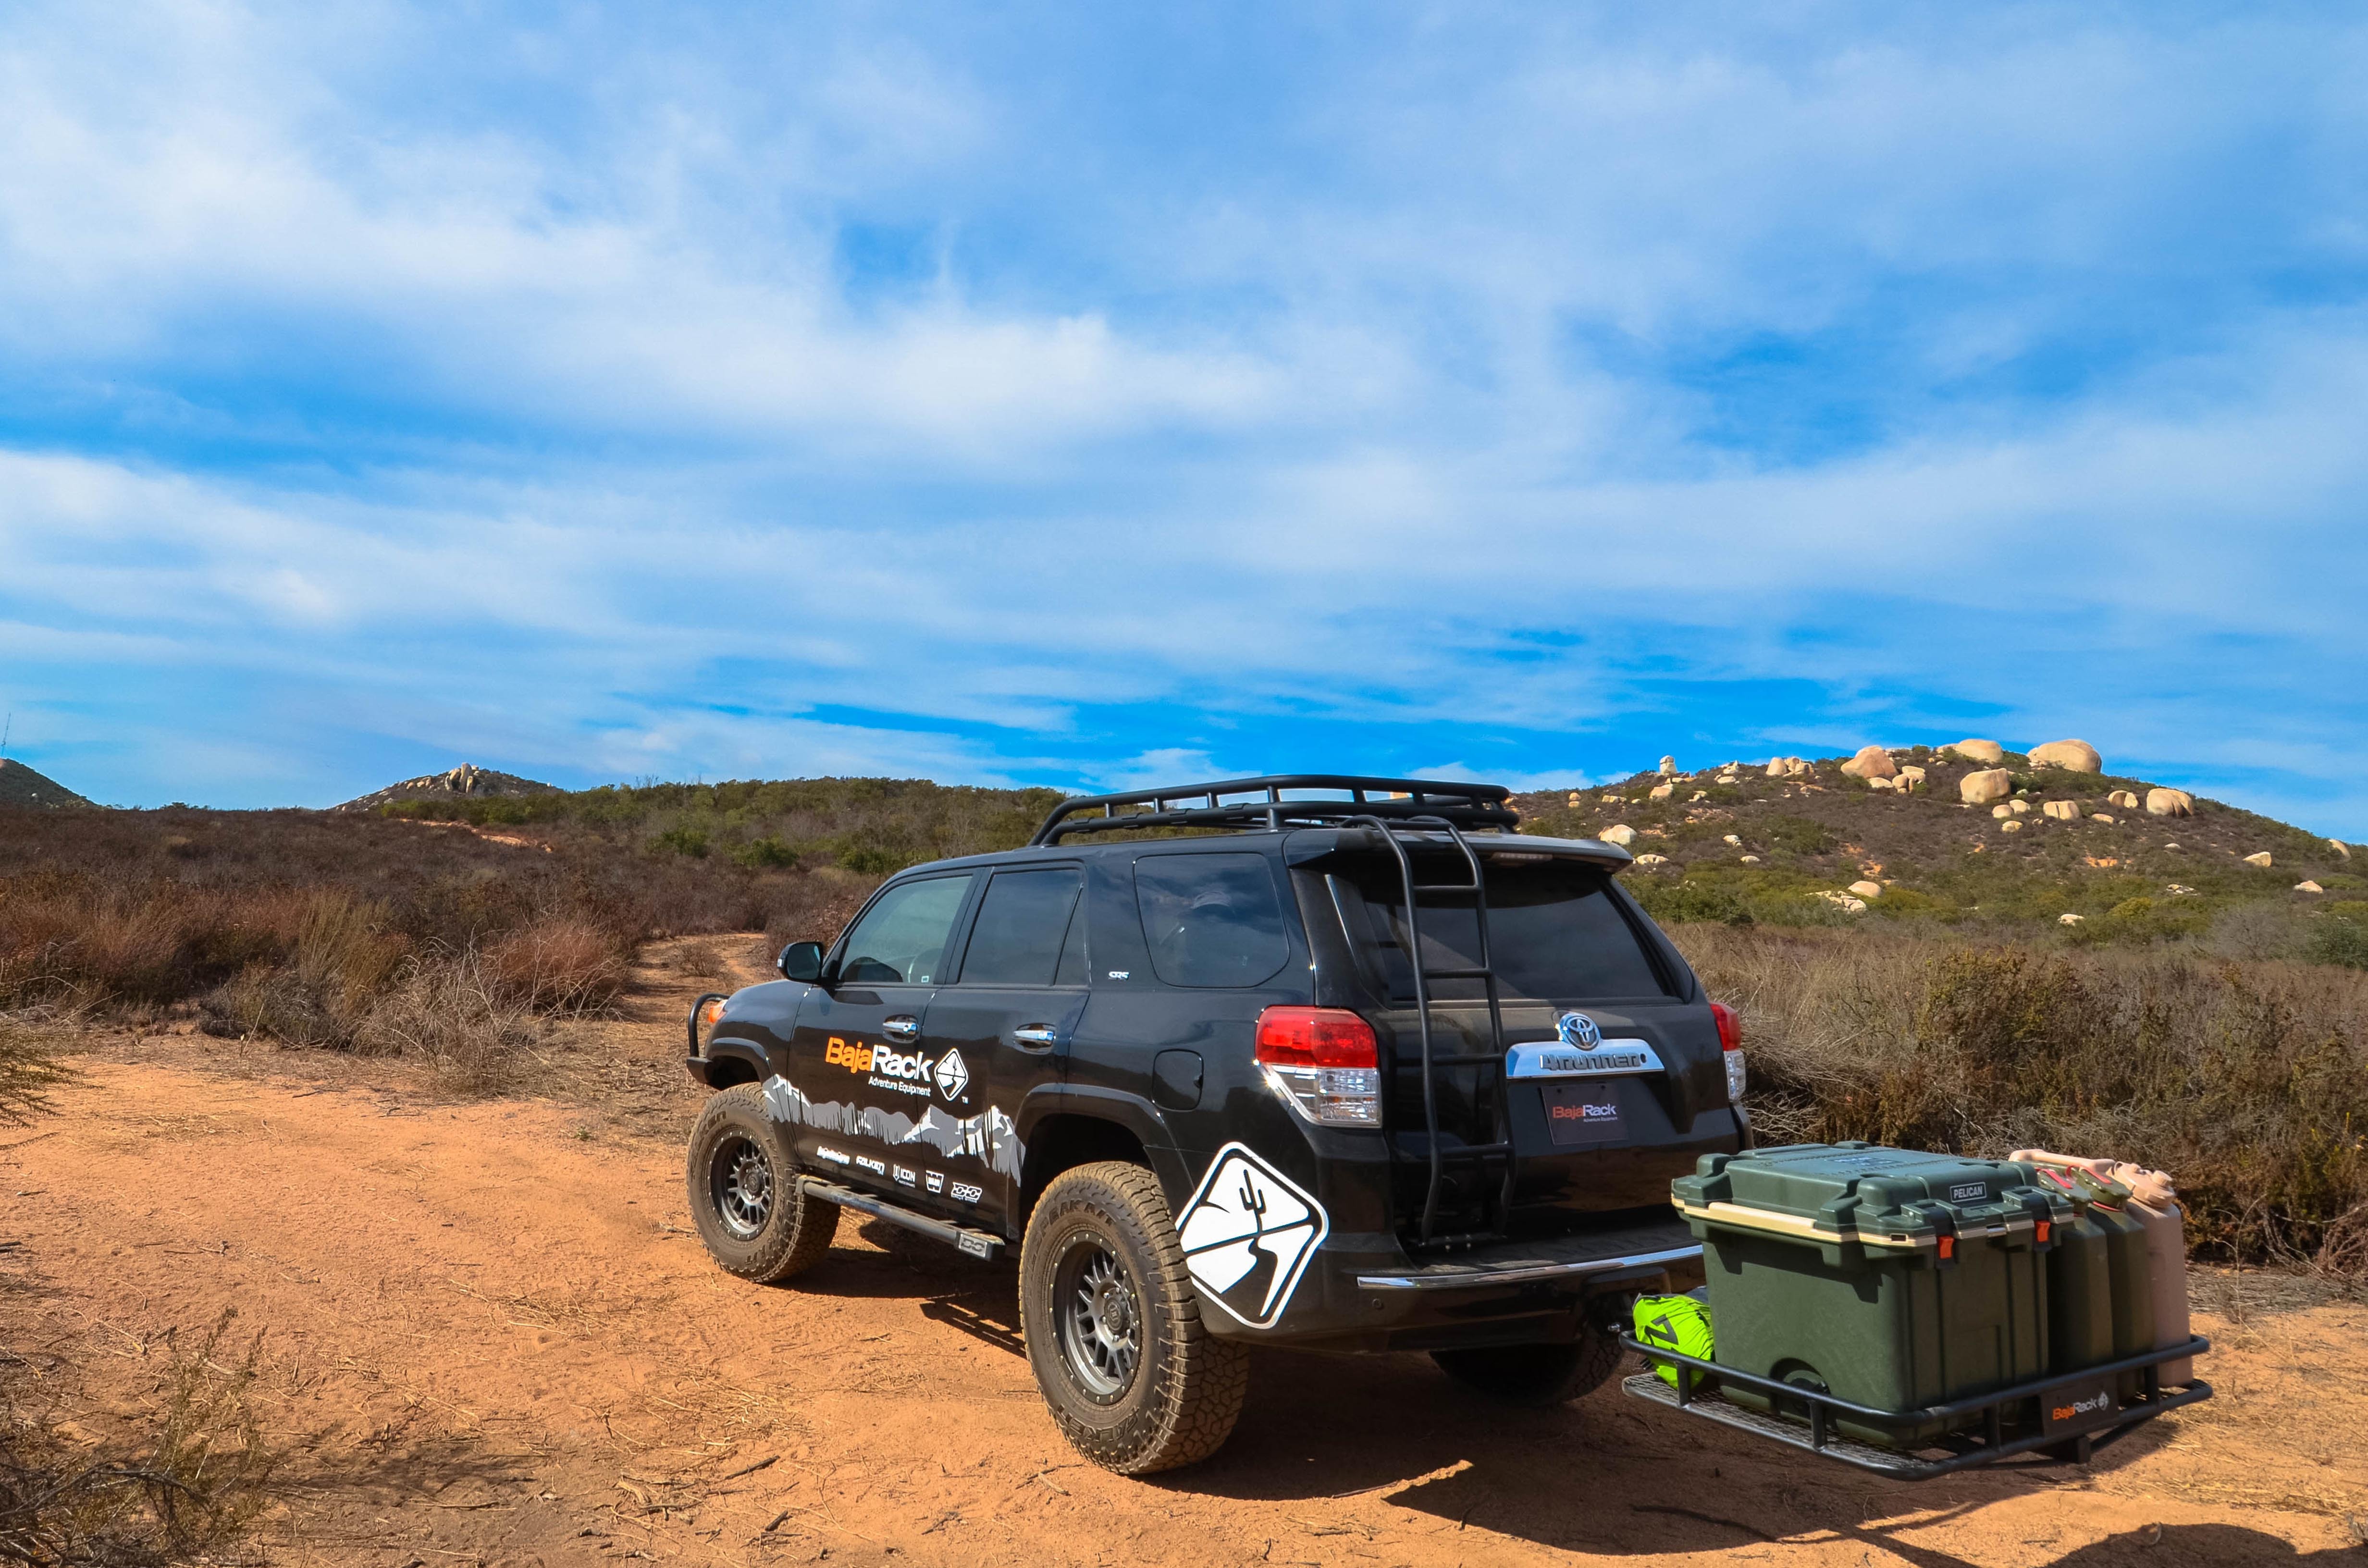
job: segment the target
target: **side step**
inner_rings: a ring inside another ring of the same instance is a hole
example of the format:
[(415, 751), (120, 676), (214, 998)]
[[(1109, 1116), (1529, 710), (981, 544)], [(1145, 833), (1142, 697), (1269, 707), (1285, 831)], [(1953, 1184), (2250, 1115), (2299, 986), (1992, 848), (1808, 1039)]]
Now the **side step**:
[(847, 1209), (853, 1210), (946, 1243), (968, 1256), (993, 1261), (1005, 1244), (1002, 1236), (917, 1213), (882, 1199), (811, 1176), (801, 1176), (798, 1179), (802, 1193)]

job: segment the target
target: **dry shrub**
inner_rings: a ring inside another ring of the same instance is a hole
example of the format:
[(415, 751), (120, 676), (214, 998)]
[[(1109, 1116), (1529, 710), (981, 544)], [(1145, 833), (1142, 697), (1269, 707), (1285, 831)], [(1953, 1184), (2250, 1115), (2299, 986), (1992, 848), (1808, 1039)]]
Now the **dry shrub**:
[(531, 1007), (517, 999), (477, 953), (465, 950), (456, 954), (434, 954), (408, 961), (397, 982), (378, 999), (356, 1033), (352, 1046), (359, 1053), (398, 1057), (427, 1062), (443, 1079), (460, 1088), (490, 1092), (512, 1083), (541, 1038), (541, 1026)]
[(162, 1417), (147, 1443), (118, 1450), (104, 1445), (95, 1451), (64, 1439), (47, 1415), (22, 1408), (11, 1391), (0, 1432), (0, 1560), (40, 1564), (151, 1565), (215, 1555), (244, 1534), (269, 1500), (269, 1483), (279, 1457), (267, 1445), (248, 1399), (256, 1379), (262, 1338), (259, 1333), (241, 1356), (225, 1344), (235, 1311), (227, 1311), (194, 1346), (174, 1345), (161, 1390)]
[(382, 991), (393, 982), (409, 945), (388, 928), (385, 910), (335, 889), (272, 900), (284, 958), (278, 963), (255, 960), (203, 1001), (203, 1014), (208, 1032), (236, 1037), (264, 1036), (292, 1045), (350, 1049)]
[(716, 943), (706, 941), (685, 943), (675, 955), (672, 967), (675, 973), (684, 978), (706, 980), (729, 980), (732, 975), (732, 967)]
[(72, 1074), (56, 1059), (54, 1035), (29, 1020), (0, 1015), (0, 1124), (22, 1125), (34, 1115), (52, 1110), (47, 1092), (71, 1080)]
[(2212, 961), (2184, 952), (2045, 954), (2017, 947), (1964, 947), (1856, 933), (1768, 932), (1692, 925), (1672, 929), (1711, 991), (1743, 1013), (1753, 1069), (1755, 1122), (1764, 1142), (1858, 1139), (1996, 1156), (2021, 1145), (2110, 1154), (2171, 1170), (2191, 1207), (2191, 1242), (2205, 1255), (2245, 1259), (2301, 1258), (2368, 1246), (2368, 975), (2313, 965)]
[(484, 970), (504, 995), (520, 1005), (544, 1013), (575, 1014), (601, 1010), (612, 1005), (623, 990), (629, 973), (630, 949), (611, 933), (584, 919), (564, 915), (546, 916), (491, 945), (485, 952)]

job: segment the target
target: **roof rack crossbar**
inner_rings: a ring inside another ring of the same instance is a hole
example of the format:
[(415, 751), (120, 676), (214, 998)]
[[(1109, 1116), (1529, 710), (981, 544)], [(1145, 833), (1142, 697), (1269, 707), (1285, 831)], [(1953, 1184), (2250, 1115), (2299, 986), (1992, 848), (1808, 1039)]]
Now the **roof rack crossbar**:
[[(1332, 825), (1356, 818), (1442, 820), (1461, 828), (1514, 828), (1520, 819), (1508, 804), (1509, 791), (1503, 786), (1456, 781), (1328, 775), (1284, 775), (1068, 799), (1056, 805), (1029, 843), (1034, 846), (1053, 845), (1068, 834), (1169, 827), (1200, 827), (1280, 831), (1285, 824)], [(1285, 799), (1285, 790), (1346, 793), (1346, 800)], [(1226, 801), (1225, 796), (1256, 796), (1250, 801)]]

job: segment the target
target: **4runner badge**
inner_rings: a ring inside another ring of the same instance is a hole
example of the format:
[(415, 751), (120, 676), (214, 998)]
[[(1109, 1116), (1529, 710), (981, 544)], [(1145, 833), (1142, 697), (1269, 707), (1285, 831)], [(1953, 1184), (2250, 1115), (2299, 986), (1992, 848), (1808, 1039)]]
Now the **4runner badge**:
[(1279, 1321), (1304, 1271), (1328, 1232), (1328, 1218), (1315, 1199), (1237, 1142), (1221, 1148), (1180, 1217), (1178, 1233), (1189, 1273), (1206, 1299), (1247, 1326), (1266, 1329)]
[(1582, 1051), (1592, 1051), (1601, 1040), (1600, 1030), (1595, 1020), (1583, 1012), (1571, 1011), (1561, 1015), (1557, 1022), (1557, 1036), (1564, 1045)]

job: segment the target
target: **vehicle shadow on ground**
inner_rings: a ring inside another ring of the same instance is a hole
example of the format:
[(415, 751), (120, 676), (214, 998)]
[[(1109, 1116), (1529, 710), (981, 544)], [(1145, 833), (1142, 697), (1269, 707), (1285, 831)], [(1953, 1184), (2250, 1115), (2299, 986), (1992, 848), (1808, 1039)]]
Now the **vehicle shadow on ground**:
[[(1574, 1404), (1543, 1412), (1507, 1407), (1461, 1390), (1421, 1356), (1338, 1358), (1264, 1351), (1254, 1361), (1249, 1402), (1229, 1445), (1210, 1462), (1150, 1483), (1180, 1492), (1258, 1501), (1313, 1501), (1367, 1495), (1432, 1517), (1457, 1530), (1478, 1528), (1557, 1549), (1617, 1556), (1704, 1551), (1767, 1542), (1851, 1539), (1902, 1554), (1928, 1568), (1956, 1568), (1958, 1558), (1896, 1541), (1877, 1523), (1914, 1513), (1918, 1530), (1935, 1523), (1934, 1510), (1957, 1511), (2063, 1483), (2083, 1472), (2058, 1466), (1990, 1470), (1918, 1485), (1888, 1480), (1628, 1400), (1613, 1383)], [(2149, 1427), (2099, 1456), (2095, 1470), (2127, 1462), (2169, 1437)]]
[(1016, 1265), (1008, 1260), (983, 1263), (960, 1256), (942, 1244), (884, 1221), (872, 1220), (841, 1229), (882, 1250), (875, 1253), (837, 1248), (821, 1265), (778, 1288), (850, 1300), (897, 1299), (917, 1301), (921, 1314), (1007, 1354), (1025, 1357), (1019, 1310)]

